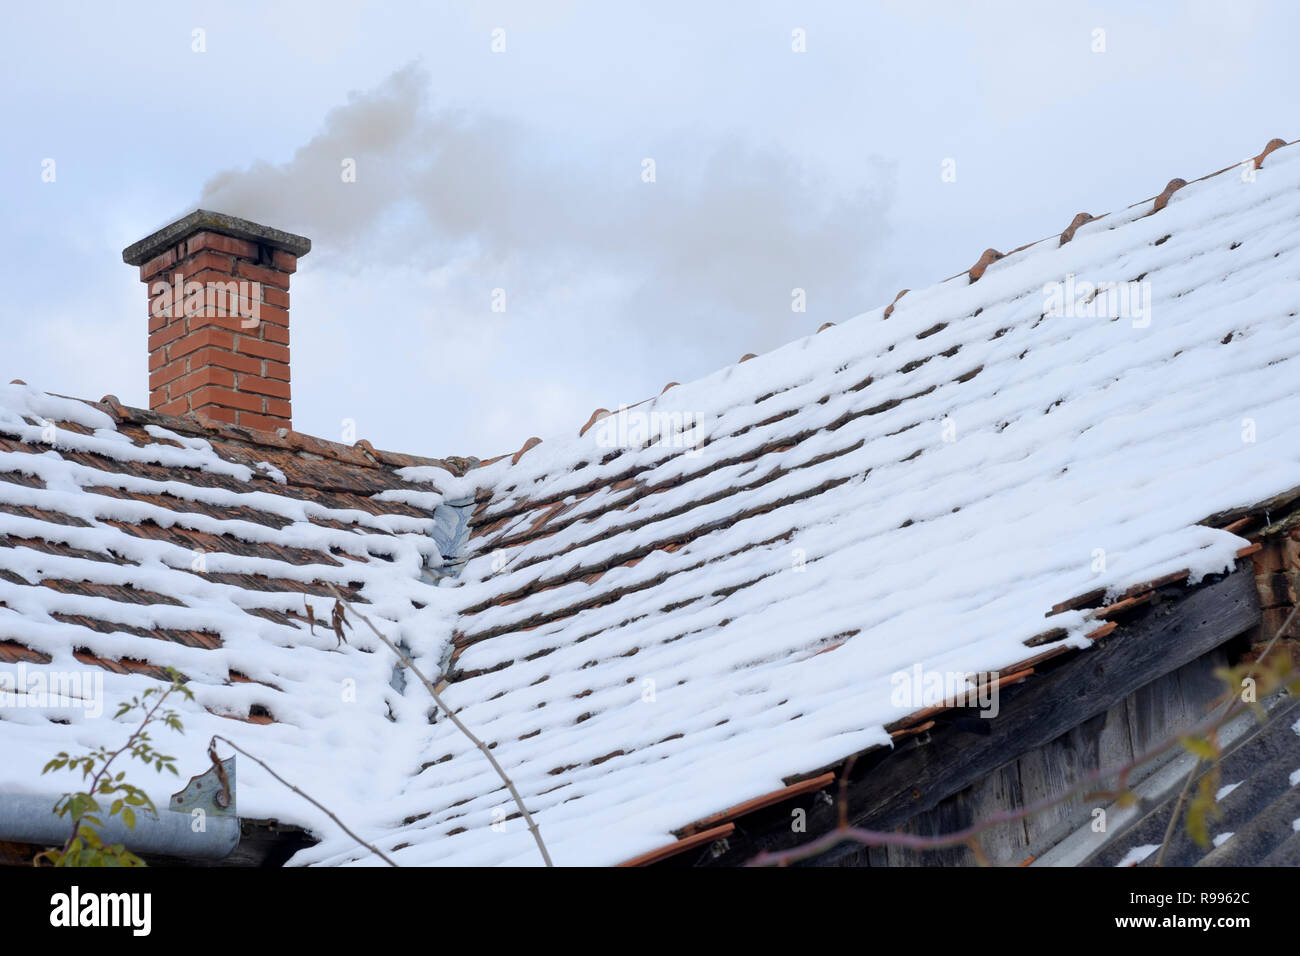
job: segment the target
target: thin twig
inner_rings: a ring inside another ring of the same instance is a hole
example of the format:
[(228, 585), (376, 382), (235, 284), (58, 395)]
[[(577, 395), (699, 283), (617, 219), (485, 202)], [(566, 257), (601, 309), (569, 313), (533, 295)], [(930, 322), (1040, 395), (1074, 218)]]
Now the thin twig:
[(551, 867), (553, 863), (536, 824), (514, 784), (489, 749), (459, 718), (452, 709), (445, 704), (435, 687), (409, 657), (375, 627), (371, 621), (343, 598), (342, 594), (330, 583), (324, 582), (337, 599), (364, 623), (421, 681), (440, 709), (445, 712), (453, 723), (484, 755), (510, 792), (537, 844), (540, 853), (546, 866)]
[[(398, 867), (397, 863), (372, 844), (364, 840), (344, 824), (340, 818), (318, 801), (282, 777), (263, 761), (249, 753), (223, 736), (213, 735), (211, 741), (221, 741), (249, 759), (257, 763), (279, 782), (308, 801), (328, 815), (338, 826), (354, 840), (368, 849), (393, 867)], [(210, 742), (210, 754), (214, 752)]]
[[(146, 714), (142, 721), (121, 748), (111, 754), (91, 780), (90, 786), (87, 791), (93, 799), (100, 782), (105, 776), (112, 763), (124, 752), (131, 748), (147, 726), (152, 722), (156, 713), (170, 694), (175, 690), (178, 685), (174, 684), (161, 694), (155, 704)], [(79, 833), (82, 818), (78, 817), (72, 820), (72, 832), (63, 847), (63, 853), (67, 853), (69, 848)]]
[(1198, 758), (1194, 764), (1187, 778), (1169, 819), (1155, 864), (1155, 866), (1162, 866), (1169, 845), (1188, 793), (1192, 784), (1195, 780), (1204, 761), (1204, 758)]

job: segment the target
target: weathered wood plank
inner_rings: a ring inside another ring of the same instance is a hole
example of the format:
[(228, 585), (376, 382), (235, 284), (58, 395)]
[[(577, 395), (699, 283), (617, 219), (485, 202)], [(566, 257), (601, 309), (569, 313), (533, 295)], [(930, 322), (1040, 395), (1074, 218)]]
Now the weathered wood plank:
[[(948, 833), (968, 827), (1010, 807), (1023, 806), (1025, 796), (1018, 766), (1013, 762), (983, 777), (967, 789), (952, 796), (928, 813), (908, 820), (901, 828), (904, 832), (932, 834)], [(1018, 863), (1028, 855), (1028, 841), (1023, 822), (987, 829), (978, 841), (987, 861), (995, 865)], [(894, 866), (969, 866), (978, 862), (967, 847), (959, 846), (941, 851), (920, 851), (891, 847), (889, 851), (890, 864)]]
[(935, 735), (926, 747), (914, 748), (909, 760), (884, 760), (855, 793), (856, 803), (851, 805), (853, 818), (875, 828), (891, 828), (1029, 750), (1049, 742), (1089, 718), (1102, 713), (1139, 689), (1254, 626), (1260, 614), (1253, 576), (1248, 567), (1240, 567), (1220, 581), (1191, 592), (1179, 600), (1152, 609), (1150, 614), (1096, 647), (1063, 664), (1048, 680), (1030, 681), (1008, 695), (999, 718), (988, 721), (991, 733), (979, 736), (955, 734)]
[[(910, 834), (950, 833), (1005, 811), (1014, 810), (1064, 792), (1081, 778), (1100, 768), (1124, 765), (1200, 718), (1221, 695), (1224, 687), (1213, 671), (1228, 662), (1224, 647), (1219, 647), (1145, 686), (1117, 704), (951, 796), (932, 809), (909, 819), (899, 829)], [(1092, 809), (1109, 801), (1088, 800), (1083, 792), (1070, 799), (1016, 822), (988, 829), (978, 839), (984, 858), (994, 864), (1014, 865), (1046, 851), (1064, 837), (1090, 824)], [(834, 861), (835, 866), (972, 866), (979, 862), (967, 847), (922, 852), (893, 847), (861, 849)], [(1129, 781), (1135, 785), (1163, 764), (1160, 760), (1135, 770)], [(1134, 740), (1130, 732), (1141, 719), (1141, 736)], [(1145, 719), (1136, 717), (1134, 711), (1144, 712)]]
[[(850, 790), (850, 816), (858, 826), (887, 830), (896, 828), (1033, 749), (1038, 748), (1121, 703), (1134, 692), (1254, 627), (1261, 616), (1252, 572), (1248, 561), (1225, 577), (1187, 592), (1176, 600), (1155, 602), (1113, 635), (1073, 657), (1051, 672), (1005, 692), (999, 717), (988, 722), (990, 733), (977, 735), (943, 728), (904, 743), (877, 761), (859, 761), (861, 771)], [(756, 828), (737, 854), (748, 858), (760, 849), (776, 850), (804, 843), (833, 824), (833, 814), (809, 813), (807, 834), (791, 834), (787, 828)], [(844, 843), (818, 858), (817, 864), (829, 864), (861, 849)], [(870, 855), (873, 865), (881, 862), (878, 854)]]
[[(849, 795), (851, 819), (858, 825), (881, 830), (895, 829), (994, 772), (1100, 715), (1106, 751), (1126, 752), (1121, 760), (1104, 760), (1107, 765), (1129, 759), (1134, 745), (1119, 738), (1130, 733), (1125, 701), (1131, 694), (1255, 627), (1261, 616), (1250, 563), (1246, 562), (1229, 575), (1178, 595), (1175, 600), (1156, 600), (1134, 612), (1135, 616), (1114, 634), (1081, 651), (1048, 672), (1004, 692), (999, 717), (984, 722), (989, 732), (974, 734), (941, 720), (934, 730), (899, 743), (893, 751), (877, 751), (858, 758)], [(808, 842), (835, 825), (835, 809), (808, 800), (806, 832), (791, 832), (788, 807), (769, 808), (746, 820), (744, 839), (732, 840), (732, 849), (708, 865), (740, 864), (762, 850), (780, 850)], [(894, 854), (843, 843), (812, 862), (824, 866), (852, 856), (876, 866), (892, 862)], [(1119, 706), (1119, 712), (1106, 717), (1107, 711)]]

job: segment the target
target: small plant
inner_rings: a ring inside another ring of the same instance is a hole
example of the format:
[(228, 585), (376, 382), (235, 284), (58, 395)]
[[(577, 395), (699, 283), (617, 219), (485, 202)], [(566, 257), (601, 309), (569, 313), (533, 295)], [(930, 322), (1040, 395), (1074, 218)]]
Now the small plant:
[(126, 754), (161, 772), (165, 769), (179, 776), (174, 764), (176, 758), (156, 752), (146, 728), (153, 722), (160, 721), (173, 730), (184, 733), (182, 721), (174, 710), (162, 710), (163, 704), (175, 692), (193, 701), (193, 694), (183, 683), (184, 678), (171, 667), (166, 670), (172, 682), (167, 688), (153, 687), (119, 707), (113, 718), (118, 719), (136, 710), (144, 714), (140, 724), (120, 748), (111, 752), (102, 746), (78, 757), (61, 752), (44, 766), (42, 773), (63, 769), (80, 770), (89, 783), (84, 790), (63, 795), (54, 807), (56, 815), (71, 819), (70, 835), (61, 848), (49, 848), (33, 858), (33, 866), (47, 862), (60, 867), (126, 867), (145, 866), (144, 862), (121, 843), (105, 844), (96, 828), (103, 828), (104, 803), (108, 803), (107, 817), (118, 816), (128, 828), (134, 829), (137, 809), (142, 808), (156, 815), (156, 806), (144, 791), (125, 780), (125, 771), (109, 776), (110, 767), (119, 756)]

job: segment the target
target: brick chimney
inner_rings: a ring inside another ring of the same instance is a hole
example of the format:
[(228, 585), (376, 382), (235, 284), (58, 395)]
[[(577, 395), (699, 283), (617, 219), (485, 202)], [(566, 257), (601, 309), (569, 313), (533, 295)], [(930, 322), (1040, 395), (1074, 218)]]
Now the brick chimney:
[(310, 239), (216, 212), (197, 210), (123, 250), (123, 261), (140, 268), (140, 279), (147, 284), (149, 300), (148, 328), (150, 409), (169, 414), (199, 413), (219, 422), (264, 430), (292, 427), (290, 380), (289, 280), (299, 257), (311, 251)]

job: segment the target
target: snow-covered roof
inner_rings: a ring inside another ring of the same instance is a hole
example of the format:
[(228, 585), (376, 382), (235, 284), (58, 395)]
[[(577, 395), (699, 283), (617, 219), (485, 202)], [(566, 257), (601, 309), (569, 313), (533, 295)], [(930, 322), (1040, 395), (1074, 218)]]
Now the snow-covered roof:
[[(11, 677), (0, 689), (33, 691), (0, 702), (0, 792), (56, 793), (73, 788), (80, 777), (41, 776), (41, 768), (57, 751), (81, 752), (98, 744), (121, 746), (132, 729), (111, 719), (118, 705), (176, 669), (188, 677), (197, 702), (180, 708), (188, 733), (154, 732), (160, 751), (177, 755), (180, 770), (204, 771), (206, 739), (223, 733), (346, 807), (395, 791), (411, 763), (373, 745), (394, 727), (388, 716), (422, 714), (423, 702), (406, 703), (392, 688), (391, 652), (363, 633), (341, 649), (330, 627), (331, 583), (347, 596), (373, 603), (375, 613), (399, 621), (410, 617), (443, 563), (436, 531), (439, 495), (428, 482), (401, 479), (399, 469), (417, 465), (450, 481), (463, 464), (377, 451), (364, 442), (354, 447), (293, 434), (254, 433), (123, 407), (110, 396), (98, 404), (52, 396), (20, 383), (0, 387), (0, 673)], [(250, 766), (251, 784), (240, 770), (239, 811), (244, 816), (312, 823), (311, 808)], [(136, 768), (131, 779), (151, 787), (160, 806), (177, 784)], [(87, 701), (52, 700), (45, 691), (66, 686)], [(52, 673), (77, 677), (73, 685), (53, 684)], [(342, 759), (356, 776), (334, 774)]]
[[(0, 506), (7, 534), (38, 543), (0, 550), (0, 635), (71, 668), (74, 649), (171, 664), (190, 676), (203, 707), (243, 715), (257, 702), (275, 721), (258, 726), (196, 713), (179, 754), (201, 769), (207, 734), (221, 731), (263, 758), (405, 864), (539, 864), (536, 846), (487, 760), (431, 707), (418, 682), (393, 680), (391, 654), (361, 628), (336, 650), (317, 579), (354, 584), (354, 594), (429, 672), (446, 665), (444, 698), (488, 744), (522, 793), (557, 864), (613, 864), (659, 848), (695, 823), (889, 741), (923, 702), (900, 696), (898, 674), (1013, 673), (1040, 655), (1089, 646), (1099, 624), (1092, 610), (1136, 584), (1188, 569), (1191, 579), (1230, 568), (1246, 540), (1201, 521), (1300, 486), (1300, 364), (1295, 355), (1300, 286), (1300, 149), (1272, 150), (1257, 170), (1236, 167), (1072, 229), (1002, 257), (986, 253), (970, 272), (592, 423), (579, 436), (548, 440), (459, 476), (435, 462), (356, 467), (373, 482), (344, 501), (320, 501), (290, 474), (303, 453), (289, 449), (258, 472), (259, 447), (141, 432), (94, 408), (15, 387), (0, 395), (0, 497), (35, 514)], [(27, 726), (0, 736), (0, 789), (47, 787), (38, 770), (53, 752), (124, 735), (109, 719), (58, 724), (35, 710), (0, 713)], [(378, 862), (297, 797), (241, 763), (240, 813), (309, 824), (326, 839), (295, 857), (305, 863)], [(203, 572), (170, 529), (216, 534)], [(148, 631), (174, 627), (221, 636), (217, 646), (160, 641)], [(110, 700), (137, 691), (146, 677), (110, 674), (104, 684)], [(57, 612), (129, 625), (111, 634), (52, 617)], [(40, 419), (74, 421), (92, 434), (41, 435)], [(40, 582), (91, 581), (119, 592), (84, 595)], [(180, 603), (122, 597), (125, 583)], [(294, 617), (307, 590), (316, 630)], [(437, 526), (449, 560), (434, 576)], [(117, 463), (155, 455), (147, 473)], [(468, 541), (455, 532), (473, 504)]]

